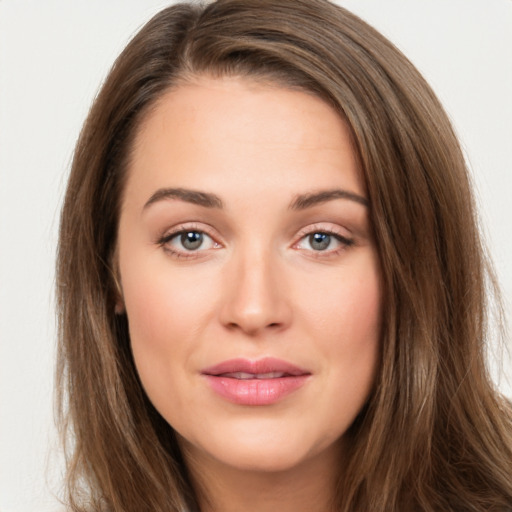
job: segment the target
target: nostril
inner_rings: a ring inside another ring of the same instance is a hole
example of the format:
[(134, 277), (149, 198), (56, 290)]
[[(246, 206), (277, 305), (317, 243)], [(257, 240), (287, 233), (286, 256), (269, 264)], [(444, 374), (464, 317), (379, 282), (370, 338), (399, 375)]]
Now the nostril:
[(239, 329), (251, 335), (255, 335), (260, 331), (266, 329), (276, 330), (280, 329), (283, 324), (280, 322), (273, 322), (266, 325), (250, 325), (247, 323), (230, 322), (226, 324), (226, 328), (231, 331)]

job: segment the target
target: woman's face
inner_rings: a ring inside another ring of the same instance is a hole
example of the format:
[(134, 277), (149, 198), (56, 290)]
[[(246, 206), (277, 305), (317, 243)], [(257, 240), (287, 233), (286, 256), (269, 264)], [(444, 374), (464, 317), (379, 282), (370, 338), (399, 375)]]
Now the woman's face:
[(207, 460), (237, 468), (269, 471), (290, 469), (306, 461), (330, 459), (342, 444), (343, 436), (368, 398), (376, 370), (379, 343), (381, 300), (378, 258), (372, 235), (365, 189), (346, 124), (326, 103), (309, 94), (237, 78), (201, 78), (191, 85), (182, 85), (164, 95), (139, 128), (129, 169), (119, 227), (118, 255), (123, 297), (118, 306), (126, 311), (135, 363), (146, 393), (158, 411), (178, 433), (187, 453), (196, 461)]

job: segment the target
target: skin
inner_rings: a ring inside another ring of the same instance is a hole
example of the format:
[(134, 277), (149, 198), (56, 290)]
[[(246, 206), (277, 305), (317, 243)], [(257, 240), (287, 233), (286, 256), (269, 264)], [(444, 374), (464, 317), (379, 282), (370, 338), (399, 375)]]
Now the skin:
[[(123, 294), (117, 307), (127, 313), (135, 363), (143, 385), (154, 406), (177, 432), (204, 510), (245, 511), (327, 510), (343, 464), (344, 434), (368, 399), (376, 371), (380, 329), (381, 300), (379, 264), (365, 200), (365, 187), (345, 121), (322, 100), (306, 93), (238, 77), (220, 78), (201, 77), (168, 91), (148, 114), (138, 130), (123, 199), (118, 238), (119, 268)], [(201, 370), (226, 360), (240, 357), (251, 360), (274, 356), (306, 370), (310, 375), (302, 387), (273, 404), (260, 406), (237, 405), (218, 395), (207, 383)], [(194, 204), (185, 197), (166, 197), (157, 191), (169, 188), (214, 194), (223, 202), (223, 208)], [(336, 193), (298, 209), (291, 207), (298, 196), (335, 189), (362, 197), (362, 201)], [(206, 233), (199, 249), (186, 250), (178, 233)], [(331, 233), (328, 247), (321, 251), (309, 238), (310, 233)]]

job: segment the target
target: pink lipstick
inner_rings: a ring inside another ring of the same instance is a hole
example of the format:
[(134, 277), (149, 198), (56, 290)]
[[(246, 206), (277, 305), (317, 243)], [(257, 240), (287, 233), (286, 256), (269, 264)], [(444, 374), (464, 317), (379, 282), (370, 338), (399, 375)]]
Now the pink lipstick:
[(212, 390), (229, 401), (239, 405), (269, 405), (277, 402), (297, 390), (305, 384), (311, 373), (285, 361), (273, 358), (266, 358), (255, 361), (243, 359), (232, 359), (205, 369), (201, 372), (205, 377)]

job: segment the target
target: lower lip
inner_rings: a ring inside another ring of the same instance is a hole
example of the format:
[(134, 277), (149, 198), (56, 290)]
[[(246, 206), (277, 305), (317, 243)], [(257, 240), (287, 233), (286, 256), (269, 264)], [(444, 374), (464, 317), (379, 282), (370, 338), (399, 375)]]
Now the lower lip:
[(247, 379), (247, 380), (231, 378), (220, 376), (205, 375), (208, 383), (215, 393), (231, 402), (240, 405), (249, 405), (253, 406), (268, 405), (276, 403), (300, 388), (305, 384), (310, 375), (306, 375), (293, 376), (270, 379)]

